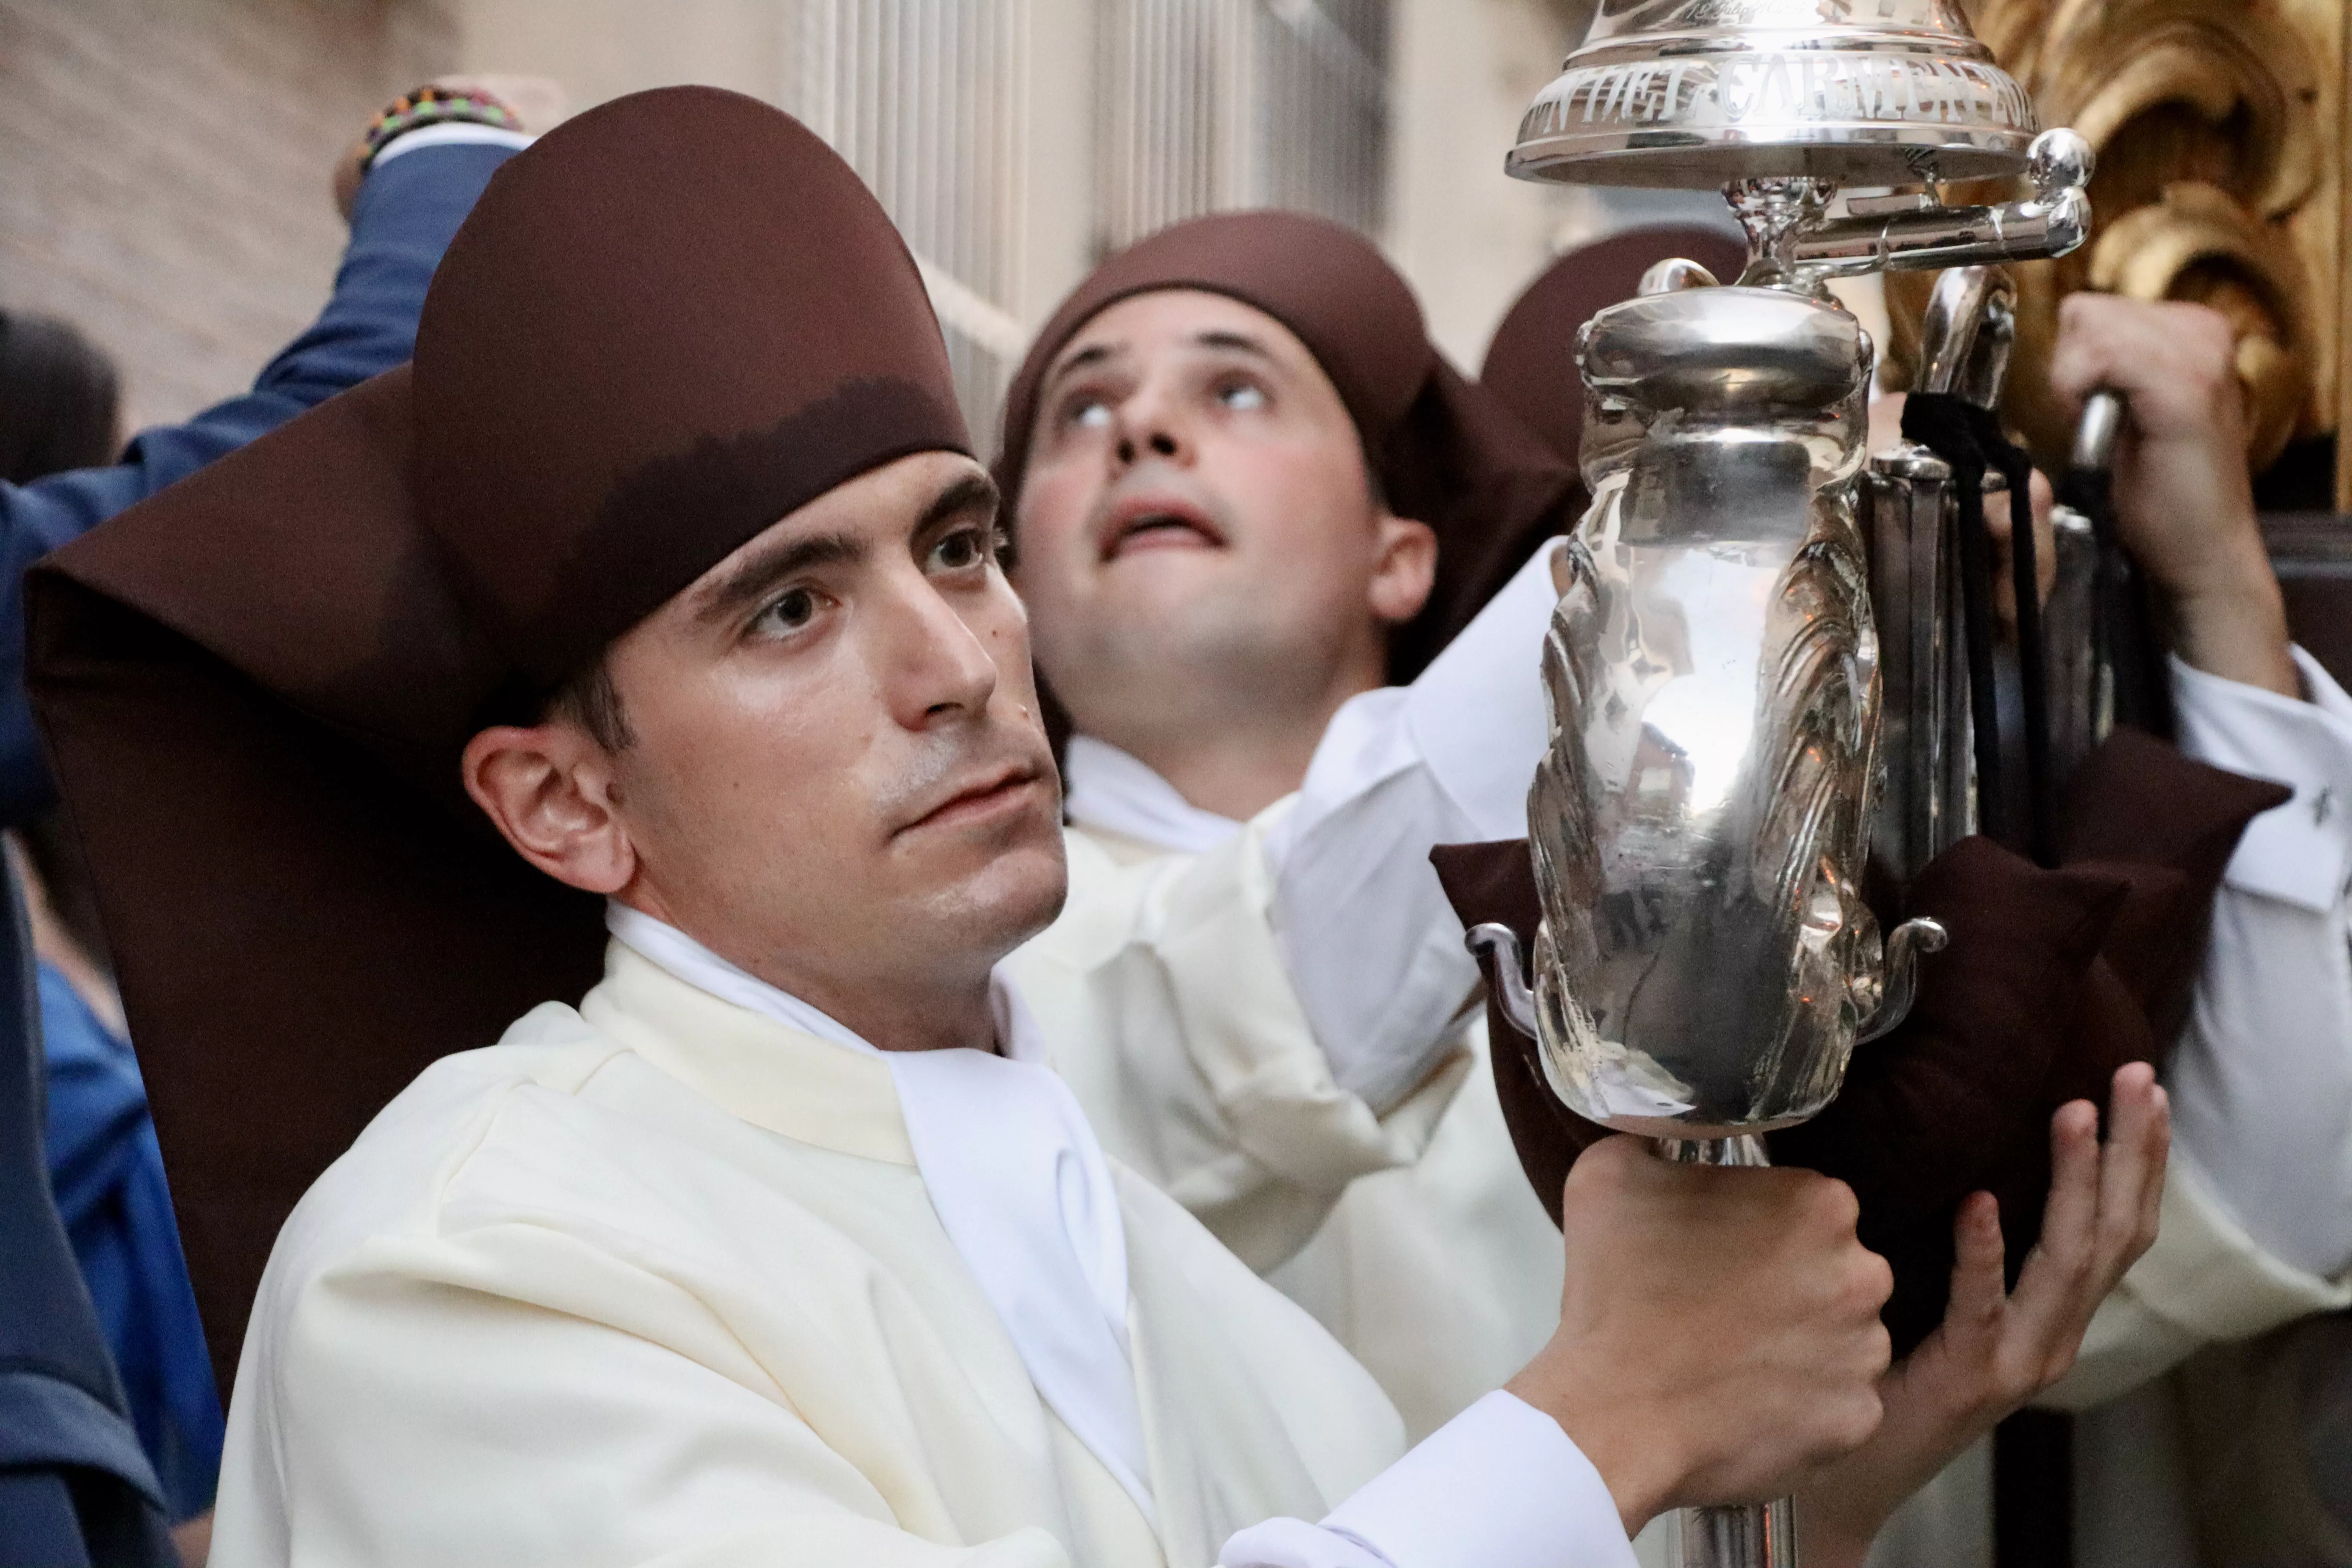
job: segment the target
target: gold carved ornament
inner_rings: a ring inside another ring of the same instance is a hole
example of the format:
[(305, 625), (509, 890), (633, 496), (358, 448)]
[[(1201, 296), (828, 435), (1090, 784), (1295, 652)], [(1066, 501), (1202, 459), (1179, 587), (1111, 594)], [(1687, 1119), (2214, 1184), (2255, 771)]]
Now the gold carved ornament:
[[(1973, 18), (1978, 34), (2032, 97), (2042, 123), (2073, 125), (2095, 149), (2099, 164), (2090, 190), (2095, 220), (2093, 241), (2070, 258), (2019, 265), (2019, 341), (2003, 413), (2047, 468), (2062, 460), (2069, 441), (2068, 415), (2049, 394), (2047, 371), (2062, 297), (2085, 288), (2143, 299), (2195, 300), (2222, 311), (2238, 329), (2238, 370), (2248, 396), (2251, 466), (2265, 469), (2291, 440), (2337, 430), (2347, 301), (2341, 279), (2345, 0), (1983, 0)], [(1888, 275), (1892, 379), (1906, 380), (1933, 273)], [(2343, 492), (2352, 464), (2338, 463), (2338, 509), (2352, 510)]]

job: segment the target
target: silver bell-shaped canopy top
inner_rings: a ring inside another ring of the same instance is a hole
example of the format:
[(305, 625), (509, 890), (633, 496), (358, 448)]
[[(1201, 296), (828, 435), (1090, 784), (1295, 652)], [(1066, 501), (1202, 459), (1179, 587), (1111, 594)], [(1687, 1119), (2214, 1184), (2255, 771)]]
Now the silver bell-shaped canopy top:
[(2028, 97), (1974, 37), (1954, 0), (1604, 0), (1586, 40), (1527, 110), (1507, 167), (1515, 177), (1585, 184), (1707, 189), (1736, 180), (1801, 174), (1855, 185), (1894, 185), (2011, 174), (2021, 169), (2039, 124)]

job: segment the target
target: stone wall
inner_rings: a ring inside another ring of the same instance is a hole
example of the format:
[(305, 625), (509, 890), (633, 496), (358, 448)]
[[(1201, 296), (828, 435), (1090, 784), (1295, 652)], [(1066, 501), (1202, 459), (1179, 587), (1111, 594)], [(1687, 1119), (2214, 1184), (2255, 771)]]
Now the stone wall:
[(455, 61), (455, 26), (438, 0), (0, 0), (0, 306), (67, 317), (114, 354), (123, 372), (128, 426), (176, 420), (248, 384), (259, 367), (314, 315), (326, 297), (345, 236), (328, 191), (332, 162), (382, 104)]

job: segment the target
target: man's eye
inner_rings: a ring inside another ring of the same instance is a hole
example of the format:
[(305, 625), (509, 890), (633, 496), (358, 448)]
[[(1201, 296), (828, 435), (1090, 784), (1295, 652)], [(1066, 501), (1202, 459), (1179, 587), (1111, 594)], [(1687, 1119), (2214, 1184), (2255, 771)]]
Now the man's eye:
[(1111, 421), (1111, 409), (1108, 404), (1097, 398), (1088, 397), (1074, 405), (1067, 415), (1067, 422), (1073, 426), (1090, 429), (1107, 428)]
[(1264, 408), (1267, 401), (1265, 395), (1258, 386), (1246, 383), (1234, 383), (1221, 388), (1217, 395), (1218, 400), (1228, 408), (1242, 411), (1253, 411)]
[(783, 592), (761, 612), (756, 624), (758, 629), (772, 633), (789, 633), (803, 628), (812, 621), (818, 605), (818, 599), (814, 591), (804, 587), (797, 587)]
[(978, 529), (963, 529), (942, 538), (933, 548), (931, 554), (932, 563), (938, 569), (950, 572), (967, 570), (985, 563), (992, 549), (992, 542), (988, 532)]

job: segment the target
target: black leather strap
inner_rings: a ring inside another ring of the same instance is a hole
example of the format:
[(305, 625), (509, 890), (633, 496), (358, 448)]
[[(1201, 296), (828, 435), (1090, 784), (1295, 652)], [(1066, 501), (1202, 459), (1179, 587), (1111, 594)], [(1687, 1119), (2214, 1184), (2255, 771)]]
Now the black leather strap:
[[(1906, 400), (1903, 435), (1932, 450), (1952, 468), (1961, 543), (1964, 613), (1978, 778), (1979, 822), (1989, 837), (2022, 851), (2042, 867), (2055, 867), (2058, 858), (2056, 787), (2050, 738), (2047, 679), (2031, 496), (2031, 459), (2003, 436), (1995, 415), (1951, 394), (1914, 393)], [(1998, 468), (2008, 481), (2011, 506), (2012, 580), (2018, 610), (2020, 681), (2023, 710), (2028, 819), (2021, 828), (2007, 821), (1993, 668), (1990, 541), (1982, 519), (1982, 481), (1988, 468)]]

